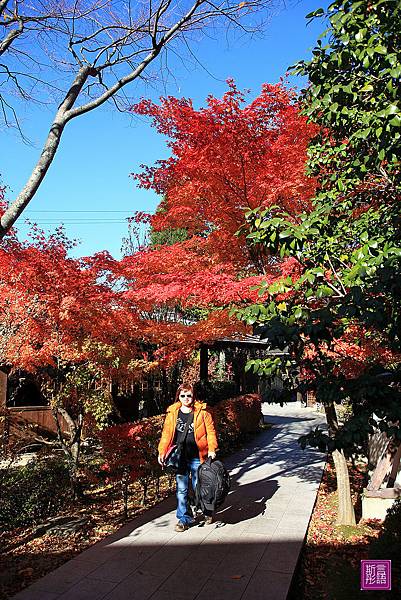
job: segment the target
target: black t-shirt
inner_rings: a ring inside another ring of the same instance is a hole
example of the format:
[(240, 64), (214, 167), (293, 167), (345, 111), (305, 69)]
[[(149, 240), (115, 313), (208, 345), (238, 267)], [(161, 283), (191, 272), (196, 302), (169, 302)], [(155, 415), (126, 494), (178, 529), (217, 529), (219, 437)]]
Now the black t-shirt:
[(192, 412), (188, 413), (184, 413), (179, 409), (177, 420), (175, 438), (175, 443), (182, 443), (184, 436), (184, 432), (185, 426), (188, 420), (190, 420), (190, 424), (187, 435), (185, 440), (184, 451), (185, 458), (188, 460), (195, 458), (199, 458), (199, 453), (198, 448), (195, 441), (194, 432), (194, 425), (193, 421), (194, 413)]

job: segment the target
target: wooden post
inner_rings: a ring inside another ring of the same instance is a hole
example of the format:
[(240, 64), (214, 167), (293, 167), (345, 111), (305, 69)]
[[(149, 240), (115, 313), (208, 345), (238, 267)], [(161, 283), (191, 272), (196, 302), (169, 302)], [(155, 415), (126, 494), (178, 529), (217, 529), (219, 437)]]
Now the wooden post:
[(370, 480), (366, 488), (368, 491), (379, 490), (380, 486), (391, 467), (393, 452), (391, 451), (390, 442), (389, 442), (385, 451), (382, 455), (375, 468), (373, 472)]
[(7, 375), (4, 371), (0, 370), (0, 407), (6, 407), (7, 395), (7, 385), (8, 379)]
[(316, 399), (315, 392), (311, 390), (308, 390), (307, 393), (307, 397), (306, 406), (309, 407), (315, 407), (316, 405)]
[(207, 381), (208, 379), (208, 347), (202, 344), (200, 347), (200, 380), (203, 381)]
[(392, 468), (389, 477), (387, 485), (387, 488), (393, 488), (396, 480), (398, 471), (399, 470), (401, 455), (401, 442), (398, 446), (396, 453), (394, 454)]
[[(0, 417), (2, 411), (6, 408), (7, 396), (7, 385), (8, 379), (7, 375), (4, 371), (0, 370)], [(0, 446), (6, 445), (9, 435), (9, 420), (4, 410), (4, 413), (0, 419)]]

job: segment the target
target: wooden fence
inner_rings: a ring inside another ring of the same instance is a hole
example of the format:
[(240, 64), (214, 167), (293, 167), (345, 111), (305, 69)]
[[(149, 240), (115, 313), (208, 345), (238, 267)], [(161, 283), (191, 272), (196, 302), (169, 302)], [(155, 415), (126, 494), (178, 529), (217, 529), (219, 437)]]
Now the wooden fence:
[[(39, 407), (8, 407), (2, 419), (2, 433), (3, 442), (7, 443), (10, 439), (14, 439), (18, 438), (33, 442), (37, 436), (48, 436), (55, 437), (57, 434), (57, 429), (52, 412), (51, 407), (47, 406)], [(61, 417), (59, 417), (61, 425), (62, 431), (68, 433), (68, 427), (66, 421)]]

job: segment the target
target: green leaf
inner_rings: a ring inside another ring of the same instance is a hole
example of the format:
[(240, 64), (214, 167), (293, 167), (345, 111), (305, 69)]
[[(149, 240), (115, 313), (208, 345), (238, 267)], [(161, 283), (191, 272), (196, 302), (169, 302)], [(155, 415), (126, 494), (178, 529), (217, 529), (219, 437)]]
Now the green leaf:
[(317, 293), (318, 297), (329, 297), (334, 295), (334, 290), (333, 290), (329, 287), (325, 285), (318, 287)]
[(399, 113), (399, 109), (397, 105), (392, 103), (385, 109), (385, 116), (389, 116), (397, 113), (398, 111)]
[(294, 316), (296, 319), (300, 319), (301, 318), (303, 313), (302, 308), (298, 307), (294, 312)]
[(401, 127), (401, 116), (397, 115), (396, 114), (388, 123), (394, 127)]
[(312, 12), (307, 14), (305, 18), (308, 19), (312, 19), (312, 18), (320, 16), (324, 14), (324, 12), (323, 8), (320, 8)]
[(366, 139), (369, 136), (371, 132), (371, 128), (365, 128), (365, 129), (357, 131), (355, 135), (355, 137), (362, 139)]

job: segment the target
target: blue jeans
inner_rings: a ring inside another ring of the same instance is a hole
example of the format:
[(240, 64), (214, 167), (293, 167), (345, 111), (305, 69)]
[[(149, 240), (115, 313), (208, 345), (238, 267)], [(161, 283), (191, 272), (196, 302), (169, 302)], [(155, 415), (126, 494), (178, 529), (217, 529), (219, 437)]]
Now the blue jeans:
[(187, 461), (187, 466), (185, 470), (182, 474), (176, 474), (176, 484), (177, 510), (176, 514), (177, 518), (181, 523), (191, 525), (194, 521), (194, 519), (189, 504), (188, 499), (189, 475), (191, 475), (192, 487), (195, 492), (197, 477), (197, 471), (200, 464), (199, 458), (195, 458)]

